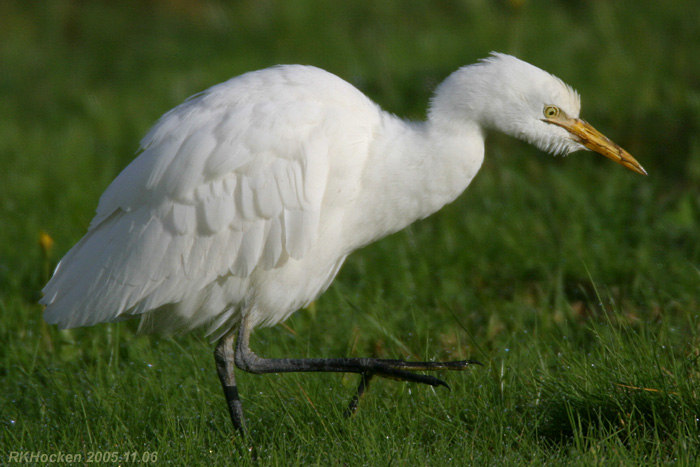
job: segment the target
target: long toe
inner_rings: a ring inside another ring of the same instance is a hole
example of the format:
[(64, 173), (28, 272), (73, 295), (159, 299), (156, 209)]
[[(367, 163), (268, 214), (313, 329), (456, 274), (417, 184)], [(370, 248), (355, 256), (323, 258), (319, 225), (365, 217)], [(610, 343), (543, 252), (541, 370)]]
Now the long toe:
[(396, 368), (411, 371), (435, 371), (439, 370), (460, 371), (466, 370), (470, 366), (476, 364), (484, 366), (480, 362), (473, 360), (465, 360), (461, 361), (452, 361), (418, 362), (397, 361), (389, 366)]
[(444, 381), (434, 376), (430, 375), (417, 374), (406, 370), (400, 370), (393, 368), (387, 368), (387, 369), (378, 371), (373, 373), (379, 376), (390, 379), (402, 381), (413, 382), (430, 385), (435, 387), (440, 386), (449, 387)]

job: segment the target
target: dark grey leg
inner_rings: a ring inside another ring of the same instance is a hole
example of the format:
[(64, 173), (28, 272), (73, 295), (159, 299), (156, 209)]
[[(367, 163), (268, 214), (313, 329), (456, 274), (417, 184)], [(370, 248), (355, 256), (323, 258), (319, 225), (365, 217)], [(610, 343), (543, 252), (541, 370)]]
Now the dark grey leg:
[(217, 345), (214, 353), (215, 357), (217, 372), (219, 376), (227, 403), (231, 419), (235, 429), (245, 438), (246, 432), (245, 419), (243, 413), (241, 402), (239, 396), (234, 373), (234, 344), (236, 332), (235, 330), (221, 338)]
[(449, 388), (445, 382), (433, 376), (413, 373), (413, 371), (464, 370), (471, 364), (480, 364), (474, 360), (436, 362), (408, 362), (400, 360), (361, 358), (298, 359), (279, 358), (260, 358), (249, 348), (249, 339), (252, 330), (247, 317), (243, 317), (240, 326), (238, 339), (235, 354), (235, 362), (237, 367), (245, 371), (257, 374), (291, 372), (351, 372), (363, 375), (363, 379), (358, 388), (358, 393), (351, 402), (345, 414), (351, 414), (355, 411), (359, 398), (365, 390), (372, 376), (379, 376), (392, 379), (427, 384), (433, 386), (444, 386)]

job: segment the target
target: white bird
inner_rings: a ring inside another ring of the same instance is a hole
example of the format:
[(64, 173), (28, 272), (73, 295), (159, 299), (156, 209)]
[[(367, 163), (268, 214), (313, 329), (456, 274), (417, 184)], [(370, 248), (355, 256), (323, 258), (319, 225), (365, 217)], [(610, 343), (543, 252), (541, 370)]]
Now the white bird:
[(330, 285), (348, 254), (439, 210), (465, 190), (483, 163), (485, 130), (497, 130), (529, 142), (544, 151), (562, 155), (587, 147), (641, 174), (647, 174), (632, 156), (579, 118), (579, 94), (556, 77), (514, 57), (494, 52), (489, 58), (455, 71), (437, 88), (425, 122), (407, 122), (385, 112), (351, 84), (314, 66), (285, 65), (247, 73), (204, 91), (165, 114), (141, 141), (141, 154), (105, 189), (86, 235), (64, 256), (44, 290), (45, 320), (66, 329), (140, 316), (140, 331), (170, 333), (205, 327), (219, 342), (215, 351), (217, 367), (235, 429), (245, 434), (245, 424), (234, 376), (234, 365), (247, 372), (327, 371), (360, 373), (362, 377), (351, 411), (373, 375), (434, 385), (446, 385), (436, 377), (413, 373), (418, 370), (463, 369), (471, 362), (411, 362), (370, 359), (262, 359), (249, 350), (249, 336), (254, 327), (275, 325), (317, 298)]

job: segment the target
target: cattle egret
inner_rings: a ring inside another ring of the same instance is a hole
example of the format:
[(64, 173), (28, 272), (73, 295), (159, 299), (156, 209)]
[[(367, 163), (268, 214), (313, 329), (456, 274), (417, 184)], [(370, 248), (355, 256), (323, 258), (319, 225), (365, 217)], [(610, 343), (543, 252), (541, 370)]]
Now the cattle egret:
[(524, 140), (552, 154), (566, 154), (583, 149), (591, 149), (638, 173), (647, 173), (631, 155), (579, 118), (579, 94), (556, 77), (514, 57), (494, 52), (488, 58), (455, 71), (436, 90), (425, 122), (407, 122), (385, 112), (352, 85), (330, 73), (311, 66), (285, 65), (247, 73), (204, 91), (165, 114), (141, 141), (141, 154), (123, 170), (102, 195), (87, 234), (64, 256), (44, 290), (45, 320), (66, 329), (140, 316), (140, 332), (176, 333), (205, 327), (216, 340), (215, 361), (235, 429), (245, 434), (245, 423), (234, 375), (234, 366), (251, 373), (304, 372), (352, 372), (363, 375), (351, 411), (372, 376), (443, 386), (444, 381), (415, 371), (465, 369), (471, 361), (415, 362), (361, 358), (313, 359), (270, 359), (258, 357), (248, 346), (253, 328), (278, 324), (325, 292), (350, 253), (439, 210), (465, 190), (483, 163), (485, 130), (497, 130)]

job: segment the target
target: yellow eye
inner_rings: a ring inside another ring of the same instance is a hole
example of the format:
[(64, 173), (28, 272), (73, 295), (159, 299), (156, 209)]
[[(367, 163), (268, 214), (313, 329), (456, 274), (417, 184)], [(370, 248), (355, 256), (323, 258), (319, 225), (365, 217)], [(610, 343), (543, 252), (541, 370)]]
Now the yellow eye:
[(544, 116), (549, 119), (557, 117), (560, 113), (560, 109), (557, 107), (553, 105), (546, 105), (544, 109)]

